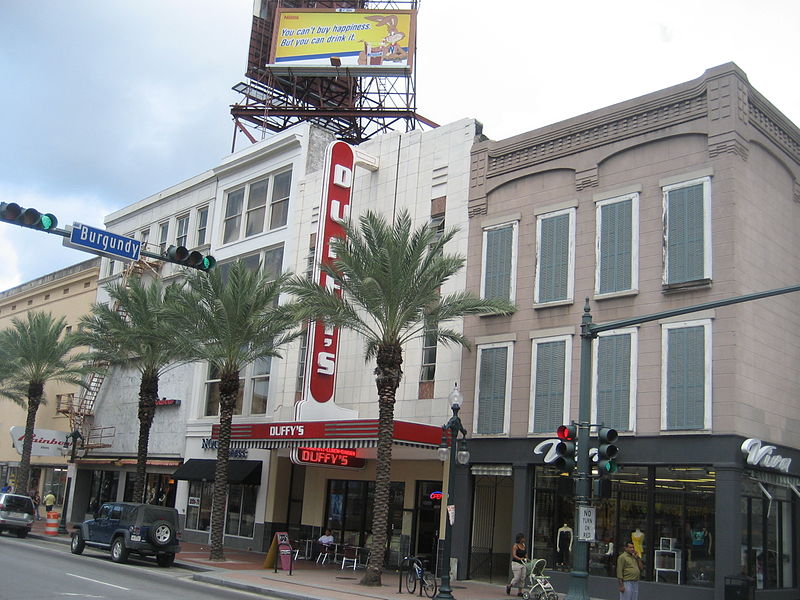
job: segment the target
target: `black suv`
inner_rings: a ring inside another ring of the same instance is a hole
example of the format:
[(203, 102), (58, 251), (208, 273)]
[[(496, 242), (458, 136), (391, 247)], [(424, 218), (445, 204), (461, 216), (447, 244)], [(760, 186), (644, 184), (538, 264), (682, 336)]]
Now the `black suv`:
[(176, 553), (180, 552), (178, 522), (178, 512), (173, 508), (145, 504), (123, 503), (104, 503), (95, 514), (95, 518), (75, 526), (76, 531), (72, 534), (71, 549), (72, 554), (81, 554), (86, 546), (109, 549), (114, 562), (123, 563), (127, 561), (130, 552), (134, 552), (144, 556), (155, 556), (159, 566), (166, 567), (173, 565)]
[(35, 511), (33, 502), (31, 498), (27, 496), (9, 493), (0, 493), (0, 533), (5, 530), (14, 531), (19, 538), (25, 538), (30, 531), (35, 517)]

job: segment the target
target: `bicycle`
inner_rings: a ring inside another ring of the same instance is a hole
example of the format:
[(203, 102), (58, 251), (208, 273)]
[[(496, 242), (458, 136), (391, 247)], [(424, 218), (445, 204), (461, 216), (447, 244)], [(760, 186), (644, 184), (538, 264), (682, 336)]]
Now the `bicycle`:
[(405, 561), (408, 566), (406, 577), (406, 589), (411, 594), (416, 593), (417, 581), (420, 585), (420, 596), (423, 591), (428, 598), (434, 598), (438, 590), (438, 585), (435, 577), (433, 573), (425, 569), (422, 559), (418, 557), (406, 557)]

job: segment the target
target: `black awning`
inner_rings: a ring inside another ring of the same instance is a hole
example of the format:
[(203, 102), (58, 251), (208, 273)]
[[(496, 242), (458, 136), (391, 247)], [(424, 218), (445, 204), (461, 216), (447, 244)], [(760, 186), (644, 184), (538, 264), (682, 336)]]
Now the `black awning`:
[[(248, 460), (228, 460), (228, 483), (235, 484), (243, 484), (260, 485), (262, 461)], [(175, 479), (213, 481), (215, 476), (216, 460), (212, 459), (189, 459), (172, 474)]]

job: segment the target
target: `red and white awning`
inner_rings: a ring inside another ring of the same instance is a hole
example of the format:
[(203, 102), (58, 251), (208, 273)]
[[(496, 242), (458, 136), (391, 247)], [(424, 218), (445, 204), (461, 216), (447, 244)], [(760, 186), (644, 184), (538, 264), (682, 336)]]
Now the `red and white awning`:
[[(231, 448), (273, 449), (311, 446), (322, 448), (371, 448), (377, 446), (378, 432), (378, 419), (360, 419), (356, 420), (237, 424), (231, 426)], [(394, 421), (393, 445), (433, 449), (438, 447), (441, 441), (442, 431), (441, 427), (411, 422)], [(212, 427), (212, 439), (218, 439), (219, 424)]]

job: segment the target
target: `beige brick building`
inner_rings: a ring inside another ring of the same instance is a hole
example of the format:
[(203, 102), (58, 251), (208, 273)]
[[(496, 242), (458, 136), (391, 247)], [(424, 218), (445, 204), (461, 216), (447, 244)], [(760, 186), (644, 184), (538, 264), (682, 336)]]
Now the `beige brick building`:
[[(476, 293), (515, 300), (519, 310), (511, 317), (470, 318), (464, 332), (476, 345), (465, 357), (461, 384), (468, 400), (462, 413), (470, 428), (472, 460), (471, 531), (460, 530), (471, 577), (504, 575), (507, 549), (516, 531), (529, 533), (534, 555), (569, 571), (574, 513), (571, 483), (551, 466), (550, 443), (558, 425), (578, 419), (581, 329), (585, 298), (595, 323), (613, 322), (800, 283), (800, 131), (751, 86), (742, 70), (732, 63), (710, 69), (694, 80), (501, 141), (482, 141), (472, 148), (467, 288)], [(631, 536), (647, 561), (648, 598), (674, 597), (678, 583), (691, 598), (723, 598), (725, 576), (750, 575), (762, 598), (798, 590), (798, 503), (800, 479), (800, 374), (795, 367), (800, 357), (798, 294), (785, 295), (646, 322), (602, 333), (593, 343), (591, 420), (619, 430), (622, 468), (597, 493), (597, 539), (590, 552), (591, 596), (616, 597), (612, 559)]]

